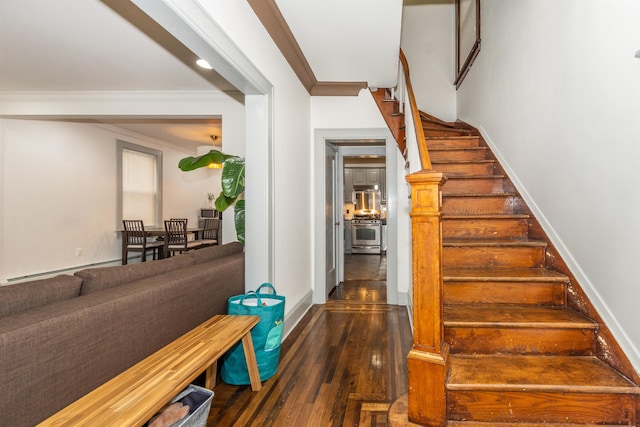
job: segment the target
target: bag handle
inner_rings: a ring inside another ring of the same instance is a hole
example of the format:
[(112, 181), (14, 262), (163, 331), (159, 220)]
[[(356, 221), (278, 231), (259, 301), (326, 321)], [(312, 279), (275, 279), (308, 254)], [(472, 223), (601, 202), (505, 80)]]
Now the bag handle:
[[(264, 283), (258, 287), (255, 292), (257, 293), (255, 294), (270, 294), (277, 295), (277, 293), (273, 285), (269, 283)], [(264, 288), (268, 289), (272, 292), (262, 292), (260, 291)]]
[(257, 300), (257, 306), (261, 306), (262, 304), (259, 294), (254, 291), (248, 291), (248, 292), (244, 294), (240, 300), (240, 304), (245, 305), (245, 299), (248, 297), (255, 297)]

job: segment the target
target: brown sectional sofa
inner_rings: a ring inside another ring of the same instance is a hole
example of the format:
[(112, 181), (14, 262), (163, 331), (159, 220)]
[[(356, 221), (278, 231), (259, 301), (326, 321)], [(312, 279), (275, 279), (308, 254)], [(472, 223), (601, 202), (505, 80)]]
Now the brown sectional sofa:
[(72, 275), (61, 275), (53, 278), (0, 287), (0, 400), (0, 426), (30, 426), (38, 423), (214, 315), (226, 313), (228, 297), (245, 292), (243, 246), (237, 242), (219, 246), (213, 246), (162, 260), (123, 266), (85, 269)]

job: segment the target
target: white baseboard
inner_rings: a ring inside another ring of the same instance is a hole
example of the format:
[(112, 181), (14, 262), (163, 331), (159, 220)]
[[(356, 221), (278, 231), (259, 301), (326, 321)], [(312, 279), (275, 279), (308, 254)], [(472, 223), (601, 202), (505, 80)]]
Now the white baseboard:
[(409, 296), (408, 292), (398, 292), (398, 305), (402, 305), (404, 306), (408, 305), (409, 301)]
[[(98, 267), (117, 266), (122, 265), (120, 258), (113, 260), (100, 262), (87, 264), (61, 269), (15, 277), (0, 281), (0, 286), (7, 285), (35, 280), (45, 279), (64, 274), (73, 275), (75, 272), (89, 268)], [(128, 259), (132, 260), (142, 257), (139, 255)]]
[(294, 308), (285, 315), (283, 337), (283, 341), (300, 321), (311, 307), (313, 304), (313, 292), (311, 289)]

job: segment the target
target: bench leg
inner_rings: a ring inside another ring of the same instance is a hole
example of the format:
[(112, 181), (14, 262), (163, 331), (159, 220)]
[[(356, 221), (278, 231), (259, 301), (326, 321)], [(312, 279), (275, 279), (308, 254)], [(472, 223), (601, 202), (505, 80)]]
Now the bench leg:
[(248, 331), (242, 339), (244, 352), (247, 364), (251, 385), (252, 391), (259, 391), (261, 388), (260, 374), (257, 366), (257, 362), (254, 348), (252, 340), (251, 333)]
[(217, 378), (217, 361), (215, 361), (212, 365), (208, 367), (206, 371), (205, 384), (205, 388), (211, 390), (215, 387)]

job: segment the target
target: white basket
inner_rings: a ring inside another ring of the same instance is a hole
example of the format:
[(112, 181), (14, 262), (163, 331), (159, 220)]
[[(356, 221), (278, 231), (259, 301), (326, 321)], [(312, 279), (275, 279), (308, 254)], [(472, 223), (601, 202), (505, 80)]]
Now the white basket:
[(207, 419), (209, 414), (214, 392), (208, 389), (191, 384), (171, 401), (171, 403), (177, 402), (193, 391), (197, 391), (208, 394), (208, 398), (191, 414), (171, 425), (170, 427), (206, 427)]

